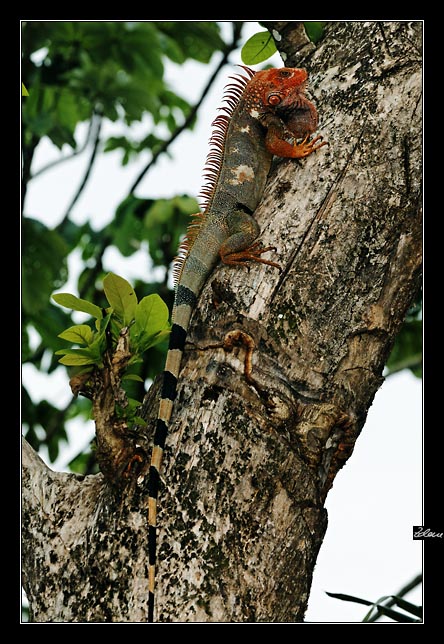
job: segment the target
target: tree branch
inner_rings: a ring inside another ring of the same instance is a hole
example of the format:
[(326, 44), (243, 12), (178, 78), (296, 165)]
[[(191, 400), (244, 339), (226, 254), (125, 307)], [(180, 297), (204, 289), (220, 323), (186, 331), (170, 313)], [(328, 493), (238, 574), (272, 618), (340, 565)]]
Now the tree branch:
[[(146, 577), (147, 529), (147, 507), (138, 490), (127, 489), (121, 497), (116, 497), (106, 484), (101, 474), (89, 476), (52, 472), (23, 438), (23, 469), (22, 526), (23, 584), (29, 603), (29, 622), (145, 622), (147, 593)], [(97, 598), (112, 593), (114, 608)], [(112, 525), (111, 538), (105, 536), (111, 520)], [(101, 584), (110, 574), (112, 579), (109, 584)]]
[[(422, 573), (420, 573), (398, 591), (394, 596), (401, 598), (405, 596), (409, 592), (417, 586), (423, 581), (423, 577)], [(384, 616), (382, 612), (377, 611), (374, 616), (370, 617), (371, 618), (366, 621), (371, 622), (376, 622), (380, 618)], [(396, 600), (392, 598), (383, 603), (384, 607), (391, 607), (396, 604)]]
[(135, 193), (134, 192), (149, 170), (157, 161), (160, 155), (166, 152), (169, 147), (183, 131), (187, 129), (195, 117), (201, 105), (222, 68), (227, 64), (229, 55), (237, 46), (240, 36), (242, 28), (242, 23), (233, 22), (233, 35), (231, 43), (228, 44), (218, 65), (206, 84), (200, 97), (187, 116), (184, 122), (174, 130), (169, 139), (165, 141), (155, 152), (150, 160), (137, 177), (130, 189), (129, 194)]

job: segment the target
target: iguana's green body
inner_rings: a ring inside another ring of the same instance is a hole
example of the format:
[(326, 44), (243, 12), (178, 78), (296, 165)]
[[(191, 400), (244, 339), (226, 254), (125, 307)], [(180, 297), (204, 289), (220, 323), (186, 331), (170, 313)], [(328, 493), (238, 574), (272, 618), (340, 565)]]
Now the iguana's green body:
[[(175, 270), (176, 286), (170, 341), (163, 379), (163, 384), (150, 469), (149, 496), (149, 610), (148, 621), (153, 621), (156, 555), (156, 518), (159, 475), (164, 447), (173, 407), (182, 356), (191, 315), (203, 286), (219, 259), (228, 264), (240, 264), (246, 261), (255, 261), (278, 267), (276, 263), (261, 258), (261, 254), (268, 250), (255, 241), (260, 233), (259, 227), (252, 215), (262, 198), (273, 155), (294, 158), (304, 158), (325, 143), (315, 144), (321, 137), (308, 142), (308, 136), (317, 129), (317, 110), (304, 94), (307, 75), (304, 70), (285, 68), (256, 72), (244, 67), (248, 75), (235, 77), (233, 83), (227, 86), (225, 114), (217, 117), (213, 124), (212, 148), (207, 159), (206, 175), (208, 182), (202, 192), (205, 202), (203, 213), (196, 216), (181, 247)], [(303, 141), (298, 144), (295, 139), (303, 137)]]

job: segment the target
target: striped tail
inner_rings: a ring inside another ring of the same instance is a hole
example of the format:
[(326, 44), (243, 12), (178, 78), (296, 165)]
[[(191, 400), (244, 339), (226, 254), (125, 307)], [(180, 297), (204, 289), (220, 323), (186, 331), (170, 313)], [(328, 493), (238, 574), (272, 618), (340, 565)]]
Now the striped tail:
[(149, 518), (149, 583), (148, 606), (148, 622), (154, 622), (154, 599), (156, 566), (157, 506), (160, 478), (160, 471), (168, 428), (172, 413), (173, 405), (176, 394), (178, 377), (187, 334), (188, 325), (191, 314), (196, 302), (196, 297), (192, 291), (186, 287), (178, 285), (176, 293), (176, 301), (173, 313), (173, 323), (170, 337), (169, 346), (163, 378), (162, 390), (156, 427), (149, 474), (149, 506), (148, 510)]
[(213, 131), (204, 175), (207, 181), (202, 190), (200, 196), (204, 201), (202, 205), (203, 212), (195, 215), (187, 231), (187, 235), (180, 247), (173, 274), (176, 287), (175, 304), (172, 317), (173, 323), (163, 380), (163, 384), (149, 474), (149, 577), (148, 622), (154, 622), (154, 599), (156, 566), (157, 506), (162, 458), (176, 394), (178, 377), (190, 318), (203, 284), (217, 262), (221, 245), (227, 239), (226, 221), (208, 221), (208, 214), (218, 184), (225, 151), (225, 144), (231, 117), (250, 79), (255, 76), (255, 72), (247, 67), (241, 66), (248, 76), (238, 75), (232, 78), (234, 82), (228, 85), (224, 94), (225, 114), (217, 116), (213, 123)]

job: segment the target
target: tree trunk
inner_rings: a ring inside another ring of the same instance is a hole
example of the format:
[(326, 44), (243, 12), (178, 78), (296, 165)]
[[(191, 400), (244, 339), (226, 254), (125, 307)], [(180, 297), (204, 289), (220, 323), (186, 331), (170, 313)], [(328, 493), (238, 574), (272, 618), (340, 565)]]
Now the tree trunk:
[[(350, 456), (374, 396), (382, 381), (382, 370), (408, 308), (421, 285), (421, 22), (347, 22), (326, 24), (324, 37), (316, 46), (307, 41), (298, 23), (268, 23), (286, 57), (284, 64), (308, 68), (311, 92), (320, 115), (319, 131), (330, 144), (303, 161), (279, 160), (273, 165), (264, 199), (255, 215), (261, 227), (263, 244), (275, 245), (283, 271), (257, 264), (248, 269), (219, 266), (209, 278), (192, 321), (165, 457), (159, 503), (157, 621), (297, 622), (304, 619), (316, 557), (328, 525), (324, 501), (336, 474)], [(23, 580), (33, 621), (145, 621), (147, 610), (147, 478), (113, 489), (101, 475), (82, 477), (51, 472), (25, 444), (23, 490)], [(152, 388), (146, 397), (147, 416), (156, 417), (158, 388)], [(234, 331), (235, 343), (220, 346), (227, 333)]]

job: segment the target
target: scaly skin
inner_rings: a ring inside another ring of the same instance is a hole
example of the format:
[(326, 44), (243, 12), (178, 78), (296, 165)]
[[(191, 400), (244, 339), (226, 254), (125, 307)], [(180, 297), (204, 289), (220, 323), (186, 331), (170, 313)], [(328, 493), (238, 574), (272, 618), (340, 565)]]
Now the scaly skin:
[(228, 106), (223, 108), (227, 114), (216, 117), (211, 148), (207, 161), (207, 178), (209, 182), (203, 189), (202, 194), (206, 199), (203, 213), (197, 215), (188, 230), (187, 238), (181, 247), (175, 270), (176, 282), (175, 300), (172, 317), (172, 330), (163, 378), (163, 383), (149, 476), (149, 600), (148, 621), (153, 622), (156, 554), (156, 518), (160, 468), (175, 396), (181, 361), (191, 315), (203, 286), (218, 261), (233, 265), (254, 261), (280, 268), (276, 263), (260, 256), (271, 248), (263, 248), (257, 240), (261, 230), (252, 216), (262, 197), (273, 155), (290, 158), (304, 158), (324, 145), (319, 136), (310, 141), (309, 136), (316, 130), (318, 121), (316, 109), (304, 94), (307, 77), (305, 70), (290, 68), (274, 69), (256, 72), (244, 67), (249, 77), (240, 76), (232, 77), (235, 82), (227, 86), (225, 96)]

